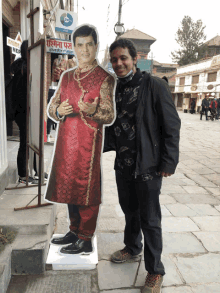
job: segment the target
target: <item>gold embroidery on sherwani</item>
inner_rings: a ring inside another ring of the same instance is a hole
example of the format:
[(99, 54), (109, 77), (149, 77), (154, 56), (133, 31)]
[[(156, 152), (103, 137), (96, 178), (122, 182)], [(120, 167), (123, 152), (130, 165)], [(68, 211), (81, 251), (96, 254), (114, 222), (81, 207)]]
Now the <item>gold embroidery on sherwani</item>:
[[(108, 124), (112, 122), (114, 118), (113, 95), (114, 83), (114, 79), (112, 76), (108, 76), (104, 81), (101, 86), (100, 91), (100, 103), (98, 104), (96, 112), (93, 117), (90, 118), (94, 120), (94, 121), (100, 124)], [(86, 205), (88, 205), (89, 199), (90, 186), (92, 177), (92, 171), (94, 159), (96, 142), (97, 134), (98, 130), (101, 130), (90, 125), (85, 119), (82, 111), (80, 111), (80, 115), (83, 122), (90, 128), (94, 130), (94, 135), (93, 139), (92, 152), (90, 166), (89, 175), (88, 186), (87, 190)], [(85, 94), (87, 91), (83, 89), (83, 88), (80, 81), (79, 75), (82, 70), (76, 70), (74, 75), (76, 74), (77, 78), (74, 79), (78, 82), (79, 87), (82, 91), (79, 102), (82, 102)], [(87, 67), (87, 70), (91, 70), (90, 71), (88, 75), (98, 66), (96, 59), (91, 66)]]
[[(94, 135), (93, 139), (92, 152), (90, 166), (89, 173), (89, 177), (87, 190), (86, 205), (88, 205), (89, 199), (90, 186), (92, 177), (92, 171), (94, 158), (96, 141), (97, 132), (98, 130), (94, 127), (89, 124), (84, 117), (84, 115), (82, 111), (80, 109), (80, 115), (83, 122), (90, 128), (94, 130)], [(85, 94), (85, 93), (89, 91), (84, 90), (83, 86), (81, 84), (79, 76), (80, 72), (82, 72), (81, 70), (77, 68), (74, 75), (74, 78), (77, 82), (79, 87), (82, 91), (82, 93), (80, 97), (79, 102), (82, 102)], [(93, 62), (93, 66), (90, 68), (89, 69), (90, 70), (88, 74), (85, 76), (87, 76), (98, 66), (96, 60)], [(75, 73), (77, 77), (76, 79), (75, 77)], [(88, 67), (86, 68), (88, 69)]]
[(57, 121), (63, 121), (65, 117), (64, 115), (62, 118), (58, 118), (56, 114), (57, 108), (59, 107), (60, 103), (60, 95), (61, 87), (59, 86), (55, 95), (52, 99), (50, 104), (48, 112), (49, 112), (50, 117)]
[(113, 91), (115, 82), (114, 78), (110, 75), (108, 76), (107, 76), (103, 83), (102, 83), (100, 91), (100, 102), (98, 105), (97, 110), (93, 116), (92, 115), (91, 119), (100, 124), (109, 124), (113, 121), (114, 117), (114, 112), (113, 95)]

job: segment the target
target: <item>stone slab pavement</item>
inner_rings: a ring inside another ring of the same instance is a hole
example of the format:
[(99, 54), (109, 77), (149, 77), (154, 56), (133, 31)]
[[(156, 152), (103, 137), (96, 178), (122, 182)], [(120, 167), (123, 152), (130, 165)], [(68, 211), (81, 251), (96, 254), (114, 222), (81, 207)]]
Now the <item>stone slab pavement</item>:
[[(179, 112), (182, 123), (180, 146), (180, 162), (175, 173), (172, 177), (164, 179), (160, 197), (163, 218), (162, 223), (164, 245), (162, 257), (166, 272), (163, 285), (162, 293), (220, 293), (220, 166), (220, 121), (201, 121), (198, 114), (192, 114)], [(103, 177), (103, 197), (96, 231), (98, 242), (99, 263), (96, 270), (84, 273), (79, 272), (79, 276), (72, 272), (71, 277), (67, 278), (69, 273), (56, 271), (49, 271), (43, 276), (23, 277), (27, 286), (21, 291), (12, 291), (19, 286), (12, 286), (18, 281), (23, 287), (24, 280), (14, 275), (7, 293), (22, 292), (58, 292), (54, 287), (53, 283), (58, 284), (59, 292), (135, 293), (140, 293), (146, 276), (143, 255), (128, 263), (118, 264), (111, 263), (110, 258), (111, 253), (123, 247), (124, 215), (119, 206), (113, 166), (115, 155), (113, 151), (102, 155)], [(57, 205), (57, 218), (55, 233), (64, 233), (68, 232), (67, 210), (65, 205)], [(82, 278), (90, 288), (80, 292)], [(47, 291), (36, 291), (39, 285)]]

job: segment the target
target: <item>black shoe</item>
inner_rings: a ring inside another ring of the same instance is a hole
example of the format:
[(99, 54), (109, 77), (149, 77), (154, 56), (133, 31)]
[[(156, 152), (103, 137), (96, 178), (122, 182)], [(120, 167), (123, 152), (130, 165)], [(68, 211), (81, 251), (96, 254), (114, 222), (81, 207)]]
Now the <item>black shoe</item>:
[[(45, 171), (44, 173), (44, 180), (47, 181), (48, 177), (48, 175)], [(39, 177), (37, 171), (34, 176), (34, 179), (39, 180)]]
[(74, 233), (70, 231), (64, 236), (59, 238), (53, 238), (51, 241), (52, 244), (63, 245), (73, 243), (77, 241), (78, 240), (78, 236)]
[[(18, 182), (19, 183), (27, 184), (26, 183), (26, 177), (19, 177)], [(30, 184), (34, 184), (33, 181), (35, 180), (33, 178), (29, 176), (28, 179), (28, 183)]]
[(64, 254), (88, 254), (92, 253), (93, 250), (92, 247), (91, 239), (90, 241), (86, 241), (81, 239), (78, 239), (76, 242), (69, 245), (61, 248), (60, 252)]

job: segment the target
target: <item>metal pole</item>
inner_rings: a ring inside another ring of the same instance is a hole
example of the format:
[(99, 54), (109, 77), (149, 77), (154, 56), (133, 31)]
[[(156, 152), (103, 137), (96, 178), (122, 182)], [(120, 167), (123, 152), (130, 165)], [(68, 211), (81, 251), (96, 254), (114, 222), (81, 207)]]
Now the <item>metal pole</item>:
[(121, 12), (122, 4), (122, 0), (119, 0), (119, 7), (118, 20), (118, 24), (122, 23), (121, 22)]

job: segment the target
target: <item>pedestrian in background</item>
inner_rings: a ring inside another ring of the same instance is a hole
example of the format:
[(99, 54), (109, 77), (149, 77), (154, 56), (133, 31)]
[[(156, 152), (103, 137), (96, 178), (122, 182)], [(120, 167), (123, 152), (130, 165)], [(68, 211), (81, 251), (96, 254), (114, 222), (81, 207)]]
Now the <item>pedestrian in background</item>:
[(195, 111), (195, 100), (193, 99), (191, 103), (191, 113), (192, 115)]
[(220, 98), (219, 98), (215, 101), (217, 101), (217, 119), (219, 119), (220, 115)]
[[(27, 131), (26, 127), (27, 103), (27, 56), (28, 40), (24, 40), (21, 46), (21, 57), (12, 63), (11, 68), (11, 72), (14, 76), (13, 77), (12, 98), (15, 111), (15, 115), (14, 119), (19, 128), (20, 143), (17, 158), (17, 163), (19, 179), (18, 180), (19, 183), (26, 183), (26, 151)], [(33, 182), (33, 178), (29, 177), (28, 181), (31, 183)]]
[(117, 115), (114, 124), (106, 129), (104, 151), (116, 150), (115, 171), (120, 206), (125, 215), (126, 226), (124, 232), (124, 249), (115, 252), (111, 257), (111, 262), (120, 263), (128, 261), (142, 252), (142, 230), (144, 237), (144, 254), (145, 268), (148, 273), (142, 293), (160, 293), (165, 271), (161, 261), (162, 245), (161, 212), (159, 198), (162, 182), (162, 177), (167, 177), (174, 174), (178, 161), (179, 153), (179, 142), (180, 120), (174, 105), (168, 84), (160, 78), (154, 77), (145, 72), (141, 72), (137, 67), (137, 51), (133, 43), (127, 39), (117, 39), (110, 47), (110, 60), (118, 79), (115, 98)]
[(209, 105), (209, 98), (207, 95), (202, 101), (202, 112), (201, 110), (200, 120), (202, 120), (202, 116), (204, 112), (206, 116), (206, 120), (208, 120), (208, 116), (206, 115), (208, 115)]
[(217, 99), (213, 99), (211, 102), (210, 106), (210, 110), (213, 118), (214, 120), (214, 116), (217, 121), (217, 108), (218, 104), (216, 100)]

